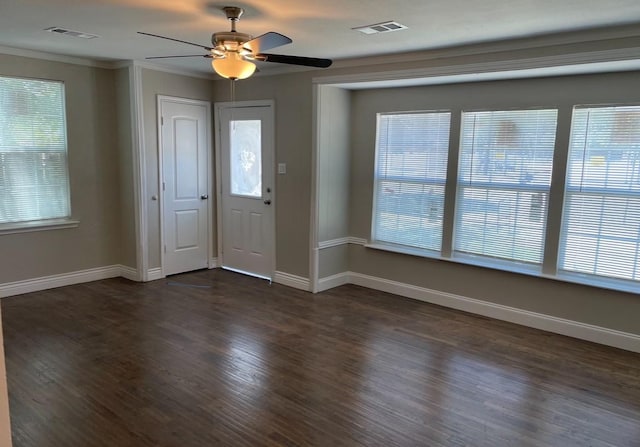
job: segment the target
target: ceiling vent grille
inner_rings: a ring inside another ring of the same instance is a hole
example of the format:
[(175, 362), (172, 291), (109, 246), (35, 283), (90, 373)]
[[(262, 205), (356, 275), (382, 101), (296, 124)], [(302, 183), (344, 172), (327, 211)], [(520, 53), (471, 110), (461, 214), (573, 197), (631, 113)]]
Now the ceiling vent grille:
[(393, 21), (389, 21), (376, 24), (353, 28), (352, 29), (360, 32), (366, 34), (371, 34), (384, 33), (403, 30), (408, 29), (408, 27), (397, 22)]
[(81, 32), (66, 29), (58, 27), (51, 27), (44, 30), (52, 33), (61, 34), (72, 37), (87, 39), (91, 39), (98, 38), (99, 36), (92, 34)]

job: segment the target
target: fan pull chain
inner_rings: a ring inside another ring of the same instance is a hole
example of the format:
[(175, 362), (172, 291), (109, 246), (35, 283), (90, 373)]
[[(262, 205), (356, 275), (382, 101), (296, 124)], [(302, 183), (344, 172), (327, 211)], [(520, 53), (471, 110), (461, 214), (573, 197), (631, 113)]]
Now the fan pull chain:
[(230, 100), (232, 103), (235, 102), (235, 80), (230, 80)]

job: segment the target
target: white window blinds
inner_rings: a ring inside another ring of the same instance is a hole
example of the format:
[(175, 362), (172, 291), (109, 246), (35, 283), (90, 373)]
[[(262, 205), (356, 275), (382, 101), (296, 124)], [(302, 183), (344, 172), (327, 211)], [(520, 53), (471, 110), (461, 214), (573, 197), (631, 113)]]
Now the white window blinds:
[(556, 131), (557, 109), (534, 110), (463, 112), (462, 119), (458, 183), (454, 235), (454, 252), (532, 264), (542, 263), (548, 199)]
[(640, 106), (619, 107), (575, 107), (573, 115), (563, 213), (563, 219), (558, 266), (560, 270), (604, 277), (636, 280), (640, 278)]
[(0, 77), (0, 224), (61, 218), (70, 217), (64, 99), (63, 83), (58, 82)]
[(419, 112), (414, 113), (378, 114), (373, 216), (373, 237), (374, 241), (437, 251), (441, 250), (444, 189), (447, 172), (447, 167), (450, 121), (451, 116), (449, 112)]

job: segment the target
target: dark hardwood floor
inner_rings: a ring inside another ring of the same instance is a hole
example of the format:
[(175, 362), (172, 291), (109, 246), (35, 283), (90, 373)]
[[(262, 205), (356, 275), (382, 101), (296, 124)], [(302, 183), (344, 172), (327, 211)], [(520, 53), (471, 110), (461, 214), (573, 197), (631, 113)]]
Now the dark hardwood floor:
[(422, 303), (355, 286), (345, 286), (316, 295), (221, 270), (195, 272), (145, 284), (112, 279), (2, 299), (13, 439), (15, 447), (277, 446), (640, 446), (640, 355)]

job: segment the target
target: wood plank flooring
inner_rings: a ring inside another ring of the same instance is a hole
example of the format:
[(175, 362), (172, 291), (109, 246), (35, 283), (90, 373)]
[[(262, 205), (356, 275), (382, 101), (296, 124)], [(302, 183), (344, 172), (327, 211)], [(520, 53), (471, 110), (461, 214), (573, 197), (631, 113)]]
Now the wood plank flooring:
[(315, 295), (222, 270), (195, 272), (145, 284), (112, 279), (2, 299), (13, 439), (15, 447), (281, 446), (640, 446), (640, 355), (418, 302), (355, 286), (345, 286)]

